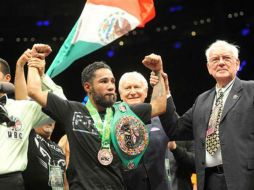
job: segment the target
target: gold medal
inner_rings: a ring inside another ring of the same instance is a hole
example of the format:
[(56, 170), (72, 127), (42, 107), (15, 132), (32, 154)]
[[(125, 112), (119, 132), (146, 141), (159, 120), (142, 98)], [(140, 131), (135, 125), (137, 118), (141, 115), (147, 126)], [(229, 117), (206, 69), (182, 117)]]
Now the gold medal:
[(98, 153), (98, 160), (102, 165), (106, 166), (112, 163), (113, 157), (113, 156), (110, 149), (100, 149)]

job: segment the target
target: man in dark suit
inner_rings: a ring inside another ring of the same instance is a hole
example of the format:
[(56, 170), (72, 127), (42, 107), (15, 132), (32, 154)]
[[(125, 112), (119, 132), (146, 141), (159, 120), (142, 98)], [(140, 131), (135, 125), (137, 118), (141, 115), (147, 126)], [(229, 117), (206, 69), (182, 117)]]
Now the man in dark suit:
[[(149, 132), (149, 143), (147, 149), (142, 158), (137, 168), (129, 171), (124, 171), (123, 175), (127, 189), (128, 190), (171, 190), (169, 184), (168, 178), (166, 173), (165, 164), (165, 156), (167, 149), (167, 145), (169, 141), (168, 137), (165, 133), (158, 116), (151, 119), (151, 124), (147, 125), (147, 128)], [(143, 75), (137, 72), (129, 72), (124, 74), (121, 78), (119, 82), (119, 91), (121, 99), (131, 105), (142, 103), (144, 102), (147, 96), (148, 86), (147, 82)]]
[[(253, 190), (254, 188), (254, 109), (254, 82), (240, 80), (236, 75), (239, 68), (240, 62), (238, 58), (238, 50), (236, 46), (225, 41), (218, 40), (212, 44), (206, 51), (207, 62), (207, 66), (209, 73), (216, 81), (215, 87), (199, 95), (192, 107), (186, 113), (179, 117), (176, 112), (172, 97), (168, 98), (167, 112), (160, 117), (163, 126), (167, 126), (167, 133), (172, 139), (181, 140), (195, 140), (195, 145), (196, 165), (198, 186), (198, 190)], [(218, 92), (222, 92), (221, 96)]]

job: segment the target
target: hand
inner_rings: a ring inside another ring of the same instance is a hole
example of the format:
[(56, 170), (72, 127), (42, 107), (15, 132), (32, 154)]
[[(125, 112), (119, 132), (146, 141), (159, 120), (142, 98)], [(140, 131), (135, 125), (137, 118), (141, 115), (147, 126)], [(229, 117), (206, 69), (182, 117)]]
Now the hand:
[(155, 54), (151, 54), (147, 56), (146, 55), (142, 62), (146, 67), (153, 71), (158, 72), (156, 71), (161, 71), (163, 69), (162, 65), (162, 61), (161, 56)]
[[(167, 96), (168, 95), (170, 94), (169, 84), (168, 79), (168, 75), (164, 72), (162, 70), (161, 74), (163, 78), (165, 83), (165, 88)], [(156, 74), (152, 71), (150, 75), (150, 84), (153, 88), (159, 81), (159, 77), (155, 75)]]
[(168, 144), (168, 148), (171, 150), (175, 150), (177, 146), (175, 142), (176, 141), (170, 141)]
[(34, 44), (32, 48), (32, 53), (33, 57), (36, 57), (41, 59), (45, 59), (45, 57), (47, 57), (52, 51), (51, 47), (49, 45), (43, 44)]
[(36, 58), (35, 57), (31, 58), (28, 62), (28, 66), (30, 67), (34, 67), (38, 69), (40, 77), (41, 76), (43, 76), (45, 71), (45, 64), (46, 64), (45, 60), (41, 60), (40, 58)]
[(152, 71), (150, 74), (150, 84), (153, 88), (159, 81), (159, 77), (155, 75), (156, 74)]
[(163, 72), (161, 72), (162, 76), (164, 80), (166, 93), (168, 96), (170, 94), (170, 90), (169, 85), (168, 77), (167, 73)]
[(24, 67), (24, 66), (32, 56), (32, 50), (31, 49), (27, 49), (19, 58), (17, 61), (16, 65), (19, 66)]

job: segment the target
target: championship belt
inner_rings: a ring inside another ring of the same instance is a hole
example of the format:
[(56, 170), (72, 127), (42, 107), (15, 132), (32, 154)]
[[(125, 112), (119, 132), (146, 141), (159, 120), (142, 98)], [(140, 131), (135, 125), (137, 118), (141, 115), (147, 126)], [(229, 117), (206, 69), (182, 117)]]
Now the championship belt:
[(125, 168), (130, 170), (136, 168), (140, 160), (146, 149), (149, 142), (149, 134), (145, 124), (135, 115), (129, 107), (127, 103), (122, 102), (114, 104), (115, 112), (112, 123), (111, 132), (111, 137), (113, 145), (121, 160)]

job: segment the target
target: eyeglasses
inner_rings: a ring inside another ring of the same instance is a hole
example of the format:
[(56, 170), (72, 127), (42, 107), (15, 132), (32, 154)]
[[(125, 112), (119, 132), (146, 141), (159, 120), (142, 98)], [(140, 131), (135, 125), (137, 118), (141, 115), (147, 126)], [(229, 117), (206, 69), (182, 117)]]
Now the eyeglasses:
[(216, 56), (212, 57), (209, 59), (209, 63), (214, 64), (212, 65), (216, 65), (219, 64), (222, 59), (222, 62), (225, 64), (231, 64), (234, 59), (234, 57), (229, 55), (222, 55), (220, 56)]

